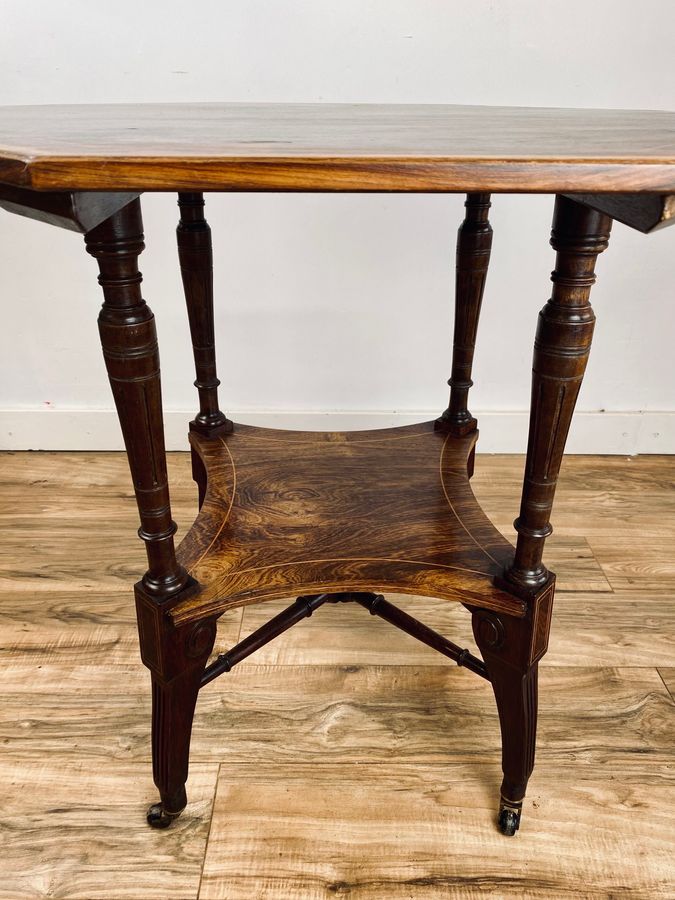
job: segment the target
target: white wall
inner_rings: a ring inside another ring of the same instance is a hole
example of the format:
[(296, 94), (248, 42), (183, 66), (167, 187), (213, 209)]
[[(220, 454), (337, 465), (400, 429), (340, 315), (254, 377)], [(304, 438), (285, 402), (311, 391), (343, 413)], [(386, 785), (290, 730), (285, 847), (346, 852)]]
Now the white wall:
[[(675, 24), (673, 0), (566, 0), (565, 5), (544, 0), (407, 0), (257, 0), (181, 2), (4, 0), (0, 41), (0, 104), (196, 100), (431, 102), (675, 109), (675, 80), (668, 40)], [(454, 241), (463, 199), (453, 196), (219, 195), (207, 200), (216, 249), (217, 322), (223, 406), (243, 420), (319, 428), (367, 427), (430, 417), (446, 405), (450, 358)], [(95, 320), (99, 303), (95, 266), (78, 236), (3, 213), (0, 217), (0, 258), (3, 322), (0, 332), (0, 444), (7, 448), (86, 448), (119, 446), (119, 435), (98, 346)], [(601, 258), (593, 301), (598, 318), (594, 348), (570, 441), (571, 450), (594, 452), (675, 452), (675, 325), (673, 229), (646, 237), (616, 224), (609, 251)], [(482, 413), (482, 450), (509, 451), (524, 448), (532, 339), (538, 310), (546, 299), (553, 255), (548, 245), (551, 197), (493, 197), (494, 247), (476, 358), (471, 408)], [(184, 447), (185, 424), (195, 405), (189, 341), (174, 247), (175, 196), (147, 195), (144, 204), (148, 248), (142, 258), (146, 297), (158, 317), (169, 446)]]

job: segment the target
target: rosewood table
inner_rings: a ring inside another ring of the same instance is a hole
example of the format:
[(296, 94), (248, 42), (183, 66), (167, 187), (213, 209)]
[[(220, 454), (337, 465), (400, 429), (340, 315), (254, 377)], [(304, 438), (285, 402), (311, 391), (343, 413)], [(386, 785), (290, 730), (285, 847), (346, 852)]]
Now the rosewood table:
[[(148, 811), (149, 824), (164, 828), (183, 811), (193, 716), (199, 689), (325, 603), (356, 602), (492, 683), (501, 724), (503, 776), (498, 821), (503, 834), (515, 834), (534, 761), (537, 708), (537, 665), (547, 648), (555, 579), (541, 560), (565, 441), (590, 350), (595, 317), (589, 301), (597, 255), (606, 249), (613, 219), (647, 233), (675, 215), (675, 114), (662, 112), (436, 106), (170, 104), (135, 106), (8, 107), (0, 110), (0, 205), (7, 210), (85, 234), (86, 250), (97, 260), (104, 301), (98, 320), (101, 342), (133, 479), (149, 568), (135, 587), (141, 658), (152, 674), (152, 769), (161, 800)], [(466, 194), (466, 215), (458, 235), (454, 335), (448, 408), (434, 421), (402, 428), (346, 433), (302, 433), (235, 425), (219, 407), (214, 336), (211, 234), (204, 216), (204, 191), (459, 192)], [(551, 296), (539, 314), (534, 351), (529, 439), (515, 549), (492, 525), (470, 491), (478, 426), (467, 405), (477, 328), (492, 239), (488, 215), (492, 192), (555, 194), (551, 243), (557, 254)], [(153, 315), (142, 296), (138, 257), (144, 246), (139, 195), (146, 191), (178, 191), (178, 249), (194, 352), (199, 410), (190, 426), (193, 475), (199, 489), (200, 514), (176, 549), (165, 459), (158, 350)], [(380, 591), (434, 597), (463, 604), (470, 615), (481, 659), (387, 602)], [(236, 607), (291, 595), (296, 602), (236, 646), (210, 661), (219, 617)]]

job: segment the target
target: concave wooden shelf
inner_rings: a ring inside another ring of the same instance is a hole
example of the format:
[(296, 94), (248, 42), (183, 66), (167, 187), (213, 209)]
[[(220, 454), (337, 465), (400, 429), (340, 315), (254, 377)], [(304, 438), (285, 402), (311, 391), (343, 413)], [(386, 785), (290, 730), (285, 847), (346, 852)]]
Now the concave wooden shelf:
[(521, 600), (495, 587), (492, 581), (513, 558), (513, 548), (483, 513), (470, 488), (467, 466), (478, 433), (459, 438), (435, 430), (433, 422), (401, 428), (341, 433), (279, 431), (236, 425), (232, 433), (209, 439), (193, 432), (190, 440), (208, 472), (208, 488), (200, 513), (178, 549), (179, 560), (200, 584), (200, 590), (174, 607), (170, 614), (176, 624), (258, 601), (297, 595), (338, 591), (387, 591), (446, 599), (522, 617), (526, 608)]

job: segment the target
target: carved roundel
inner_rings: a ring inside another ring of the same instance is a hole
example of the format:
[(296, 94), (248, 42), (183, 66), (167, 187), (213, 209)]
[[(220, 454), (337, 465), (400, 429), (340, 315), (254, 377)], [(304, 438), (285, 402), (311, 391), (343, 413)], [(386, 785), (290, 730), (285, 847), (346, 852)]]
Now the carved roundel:
[(216, 627), (215, 622), (198, 622), (190, 631), (187, 635), (185, 641), (185, 654), (190, 658), (197, 658), (209, 652), (215, 637)]
[(502, 644), (504, 640), (504, 628), (503, 624), (497, 615), (489, 612), (482, 612), (478, 618), (477, 627), (477, 633), (478, 643), (491, 649), (498, 649)]

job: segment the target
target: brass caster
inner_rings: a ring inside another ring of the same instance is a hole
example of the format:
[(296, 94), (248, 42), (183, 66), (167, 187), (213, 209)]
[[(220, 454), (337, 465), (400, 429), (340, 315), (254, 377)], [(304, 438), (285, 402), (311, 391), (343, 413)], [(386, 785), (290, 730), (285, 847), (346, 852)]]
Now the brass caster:
[(522, 808), (522, 804), (518, 803), (517, 805), (512, 802), (507, 802), (501, 800), (498, 821), (499, 828), (502, 834), (509, 836), (515, 835), (519, 828)]
[(149, 825), (154, 828), (161, 829), (166, 828), (181, 814), (182, 810), (174, 813), (168, 812), (161, 802), (151, 805), (148, 810), (146, 818)]

